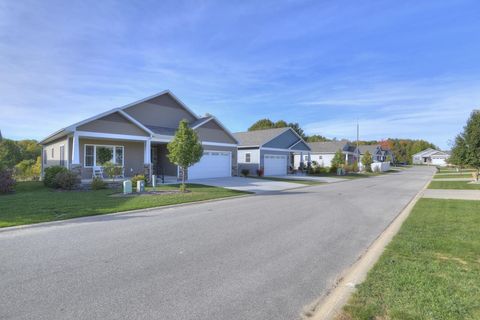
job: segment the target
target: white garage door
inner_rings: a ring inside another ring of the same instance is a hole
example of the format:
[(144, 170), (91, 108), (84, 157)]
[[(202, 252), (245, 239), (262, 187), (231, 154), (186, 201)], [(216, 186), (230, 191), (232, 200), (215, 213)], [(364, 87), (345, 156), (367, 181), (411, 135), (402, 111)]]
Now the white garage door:
[(287, 173), (287, 156), (285, 155), (275, 155), (268, 154), (264, 155), (264, 176), (281, 175), (286, 175)]
[(205, 151), (200, 161), (192, 166), (188, 170), (188, 180), (195, 179), (210, 178), (231, 176), (231, 152), (211, 151)]

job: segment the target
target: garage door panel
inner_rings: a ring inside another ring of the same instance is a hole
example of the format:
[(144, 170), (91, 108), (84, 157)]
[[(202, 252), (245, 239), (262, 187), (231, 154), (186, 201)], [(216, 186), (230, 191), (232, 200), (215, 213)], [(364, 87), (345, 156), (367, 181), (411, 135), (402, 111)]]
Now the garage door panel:
[(200, 161), (188, 169), (188, 179), (196, 179), (209, 178), (224, 177), (231, 176), (231, 158), (232, 156), (230, 152), (214, 151), (205, 151)]
[(287, 156), (285, 155), (281, 155), (265, 154), (264, 157), (264, 175), (266, 176), (279, 175), (286, 175), (287, 173)]

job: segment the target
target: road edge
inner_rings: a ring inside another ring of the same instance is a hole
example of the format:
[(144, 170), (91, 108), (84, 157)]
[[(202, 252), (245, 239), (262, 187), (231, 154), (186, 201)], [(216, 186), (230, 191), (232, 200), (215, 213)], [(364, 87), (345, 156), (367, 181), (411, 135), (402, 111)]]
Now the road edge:
[(399, 231), (403, 223), (408, 217), (412, 210), (427, 188), (433, 177), (433, 174), (423, 187), (409, 202), (391, 222), (381, 234), (375, 239), (361, 256), (347, 269), (343, 272), (334, 286), (315, 302), (306, 307), (302, 315), (302, 319), (315, 320), (331, 320), (338, 316), (350, 297), (356, 290), (356, 286), (364, 281), (368, 273), (382, 255), (385, 248)]

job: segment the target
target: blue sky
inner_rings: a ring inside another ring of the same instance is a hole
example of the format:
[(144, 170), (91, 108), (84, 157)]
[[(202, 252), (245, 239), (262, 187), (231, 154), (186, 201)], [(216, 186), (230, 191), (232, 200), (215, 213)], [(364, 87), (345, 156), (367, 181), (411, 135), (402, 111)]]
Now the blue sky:
[(266, 117), (300, 123), (307, 133), (340, 138), (354, 138), (357, 118), (360, 123), (361, 139), (380, 139), (390, 137), (419, 138), (430, 140), (444, 149), (461, 129), (472, 110), (480, 107), (480, 1), (426, 1), (190, 1), (0, 1), (0, 130), (8, 138), (41, 138), (60, 128), (111, 108), (123, 105), (169, 88), (198, 114), (213, 113), (232, 131), (245, 130), (255, 120)]

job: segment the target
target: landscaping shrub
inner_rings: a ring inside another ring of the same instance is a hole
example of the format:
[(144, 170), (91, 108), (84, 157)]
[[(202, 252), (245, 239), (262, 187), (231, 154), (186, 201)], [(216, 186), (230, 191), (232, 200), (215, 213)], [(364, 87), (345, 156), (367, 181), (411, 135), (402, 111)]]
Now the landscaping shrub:
[(103, 170), (106, 175), (113, 180), (116, 178), (114, 177), (120, 176), (122, 172), (122, 167), (116, 165), (110, 161), (109, 161), (103, 164)]
[(14, 173), (17, 180), (24, 180), (22, 181), (31, 180), (38, 180), (40, 175), (41, 167), (41, 159), (39, 156), (36, 161), (32, 159), (24, 160), (15, 165), (15, 169)]
[(79, 178), (76, 174), (72, 172), (67, 170), (68, 171), (62, 171), (57, 173), (54, 180), (55, 185), (59, 188), (66, 190), (72, 190), (76, 188), (80, 183), (80, 179)]
[(132, 188), (136, 188), (137, 184), (138, 181), (142, 181), (142, 179), (145, 183), (146, 185), (146, 179), (144, 175), (136, 175), (131, 179), (132, 183)]
[(336, 173), (337, 171), (337, 167), (334, 165), (331, 166), (329, 171), (331, 172), (329, 173)]
[(0, 193), (9, 193), (14, 191), (14, 189), (16, 182), (14, 178), (13, 177), (12, 171), (7, 169), (2, 169), (4, 170), (0, 170)]
[(44, 170), (44, 178), (43, 176), (44, 185), (51, 188), (56, 188), (60, 187), (56, 184), (55, 178), (58, 173), (63, 172), (67, 172), (68, 170), (67, 168), (60, 166), (51, 166), (53, 167), (49, 167)]
[(249, 169), (242, 169), (241, 171), (241, 175), (245, 177), (247, 177), (250, 173)]
[(257, 174), (257, 176), (262, 177), (263, 177), (264, 173), (264, 169), (262, 168), (260, 168), (256, 170)]
[(96, 190), (105, 189), (107, 188), (107, 184), (100, 178), (98, 177), (94, 177), (92, 181), (91, 188), (92, 190)]

